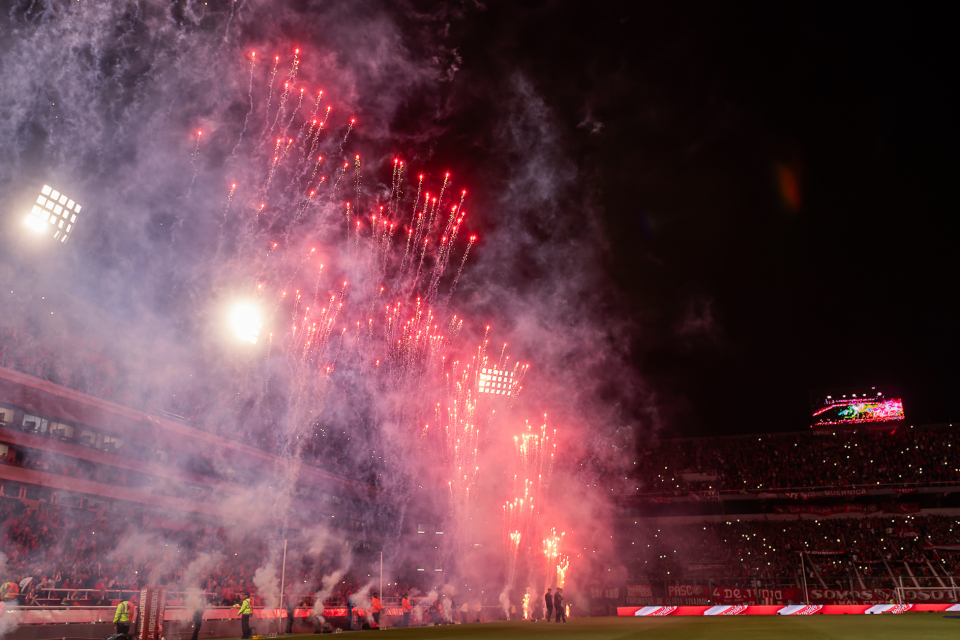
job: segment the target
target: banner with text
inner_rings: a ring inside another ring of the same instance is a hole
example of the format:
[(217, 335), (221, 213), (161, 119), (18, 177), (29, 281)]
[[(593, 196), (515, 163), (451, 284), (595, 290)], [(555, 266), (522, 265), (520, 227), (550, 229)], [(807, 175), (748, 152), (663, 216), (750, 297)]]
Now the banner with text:
[(139, 631), (137, 636), (138, 640), (162, 640), (163, 624), (166, 603), (166, 586), (158, 587), (144, 587), (140, 593), (139, 612)]
[(800, 602), (804, 599), (802, 590), (794, 588), (763, 588), (757, 589), (749, 588), (714, 586), (711, 591), (713, 603), (719, 605), (754, 604), (774, 604), (792, 602)]

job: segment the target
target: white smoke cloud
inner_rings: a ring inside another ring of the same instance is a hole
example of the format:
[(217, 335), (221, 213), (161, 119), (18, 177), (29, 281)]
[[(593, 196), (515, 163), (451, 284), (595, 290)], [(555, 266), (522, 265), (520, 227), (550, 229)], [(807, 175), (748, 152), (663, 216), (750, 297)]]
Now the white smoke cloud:
[[(230, 516), (227, 543), (283, 528), (305, 531), (305, 554), (315, 557), (369, 537), (340, 520), (359, 520), (384, 540), (387, 566), (401, 567), (411, 553), (399, 540), (410, 513), (439, 508), (452, 466), (439, 438), (433, 402), (445, 393), (444, 385), (411, 373), (417, 367), (379, 344), (385, 304), (414, 305), (412, 277), (400, 278), (391, 300), (381, 300), (376, 287), (397, 265), (377, 257), (369, 214), (391, 198), (390, 166), (395, 153), (411, 165), (403, 183), (402, 224), (410, 221), (417, 172), (427, 173), (426, 187), (436, 196), (445, 168), (434, 166), (431, 152), (464, 98), (436, 99), (441, 87), (455, 86), (462, 62), (454, 44), (432, 35), (417, 52), (392, 8), (373, 1), (327, 3), (305, 13), (291, 4), (256, 1), (235, 4), (229, 12), (148, 1), (95, 0), (55, 9), (16, 4), (0, 34), (13, 45), (0, 52), (5, 81), (0, 86), (0, 142), (7, 151), (0, 167), (0, 204), (13, 206), (18, 185), (57, 179), (76, 186), (90, 212), (71, 239), (71, 287), (113, 313), (136, 319), (134, 337), (111, 340), (111, 358), (148, 362), (142, 374), (154, 390), (127, 394), (123, 402), (152, 409), (176, 398), (202, 397), (201, 427), (248, 445), (276, 450), (281, 460), (270, 473), (250, 474), (245, 463), (212, 448), (213, 468), (223, 482), (210, 501)], [(492, 343), (509, 342), (512, 355), (532, 364), (515, 407), (503, 407), (486, 423), (473, 502), (474, 525), (446, 534), (440, 556), (470, 581), (503, 587), (500, 509), (510, 489), (499, 478), (512, 456), (512, 438), (524, 421), (545, 413), (558, 431), (560, 460), (542, 511), (542, 525), (564, 527), (578, 543), (609, 518), (609, 505), (586, 491), (587, 483), (618, 467), (631, 445), (623, 397), (653, 398), (623, 363), (630, 326), (606, 311), (601, 265), (604, 248), (589, 180), (571, 158), (562, 127), (530, 79), (514, 73), (499, 87), (494, 130), (483, 132), (497, 169), (477, 176), (454, 176), (450, 192), (469, 185), (468, 216), (450, 263), (457, 266), (474, 219), (485, 223), (449, 305), (443, 308), (454, 269), (437, 284), (436, 312), (465, 319), (443, 357), (468, 361), (490, 323)], [(267, 358), (265, 352), (240, 352), (222, 324), (232, 297), (255, 297), (258, 284), (272, 289), (262, 299), (266, 323), (278, 337), (261, 336), (273, 354), (291, 352), (284, 326), (306, 313), (303, 307), (344, 303), (347, 310), (330, 322), (330, 337), (320, 360), (332, 373), (292, 356)], [(349, 475), (378, 487), (374, 505), (332, 507), (310, 497), (330, 528), (315, 529), (293, 494), (308, 478), (302, 442), (341, 429), (312, 472)], [(299, 87), (323, 91), (332, 114), (316, 156), (323, 156), (324, 192), (315, 178), (308, 186), (328, 199), (307, 199), (304, 181), (273, 172), (273, 157), (293, 158), (276, 139), (302, 134), (310, 101), (293, 117)], [(186, 563), (159, 537), (134, 531), (109, 556), (152, 565), (151, 580)], [(294, 69), (288, 24), (304, 24), (307, 31), (292, 94), (279, 114), (282, 82)], [(261, 561), (253, 582), (270, 607), (278, 605), (277, 562)], [(191, 589), (221, 560), (215, 553), (193, 559), (180, 582)], [(343, 577), (352, 559), (335, 559), (345, 566), (323, 578), (317, 608)], [(434, 101), (404, 129), (400, 114), (423, 95)], [(346, 201), (363, 210), (364, 234), (346, 229)], [(286, 288), (306, 292), (296, 314), (277, 299)], [(352, 324), (377, 316), (375, 332)], [(276, 82), (269, 77), (275, 55), (281, 56)], [(468, 554), (465, 536), (477, 536)], [(509, 613), (507, 589), (500, 602)]]

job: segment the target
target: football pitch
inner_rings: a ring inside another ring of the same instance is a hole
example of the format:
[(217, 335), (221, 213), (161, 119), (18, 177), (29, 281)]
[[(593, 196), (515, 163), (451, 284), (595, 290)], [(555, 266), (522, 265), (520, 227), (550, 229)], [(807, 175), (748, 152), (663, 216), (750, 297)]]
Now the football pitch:
[(611, 617), (575, 618), (564, 624), (536, 622), (495, 622), (479, 624), (437, 626), (348, 633), (350, 637), (363, 638), (384, 637), (398, 640), (464, 638), (507, 640), (547, 639), (551, 638), (597, 640), (739, 640), (793, 639), (868, 640), (934, 640), (960, 637), (960, 619), (945, 618), (943, 613), (906, 613), (898, 615), (728, 616), (672, 616), (656, 618)]

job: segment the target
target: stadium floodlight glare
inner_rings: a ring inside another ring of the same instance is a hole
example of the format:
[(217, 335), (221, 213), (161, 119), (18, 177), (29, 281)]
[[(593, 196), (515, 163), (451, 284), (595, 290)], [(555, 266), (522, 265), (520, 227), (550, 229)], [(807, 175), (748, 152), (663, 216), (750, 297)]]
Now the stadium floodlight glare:
[(234, 308), (231, 317), (231, 324), (238, 339), (254, 344), (258, 341), (259, 332), (262, 327), (259, 310), (253, 306), (248, 304), (241, 304)]
[(515, 386), (514, 375), (512, 371), (505, 370), (501, 370), (492, 367), (488, 368), (481, 368), (478, 389), (480, 393), (487, 393), (493, 395), (510, 395), (513, 391)]
[(25, 220), (26, 225), (37, 233), (53, 233), (53, 238), (65, 243), (76, 224), (78, 216), (81, 210), (81, 205), (48, 185), (44, 185), (39, 196)]

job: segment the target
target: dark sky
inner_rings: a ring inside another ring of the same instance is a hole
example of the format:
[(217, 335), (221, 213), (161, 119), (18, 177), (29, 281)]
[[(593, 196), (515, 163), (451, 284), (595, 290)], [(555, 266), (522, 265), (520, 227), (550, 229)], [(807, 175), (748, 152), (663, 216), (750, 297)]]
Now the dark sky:
[(636, 323), (632, 360), (655, 388), (669, 434), (701, 434), (804, 429), (807, 425), (808, 390), (857, 385), (897, 385), (903, 392), (910, 422), (937, 422), (960, 417), (955, 404), (958, 352), (952, 301), (956, 294), (958, 224), (955, 207), (957, 102), (952, 78), (956, 52), (949, 14), (900, 6), (812, 6), (791, 3), (631, 4), (515, 3), (474, 13), (460, 28), (461, 80), (474, 78), (486, 92), (499, 74), (523, 68), (564, 123), (581, 172), (596, 178), (603, 219), (609, 238), (609, 273), (617, 285), (620, 306)]

